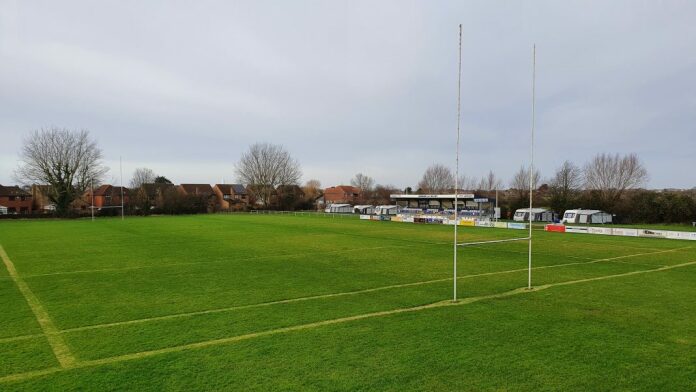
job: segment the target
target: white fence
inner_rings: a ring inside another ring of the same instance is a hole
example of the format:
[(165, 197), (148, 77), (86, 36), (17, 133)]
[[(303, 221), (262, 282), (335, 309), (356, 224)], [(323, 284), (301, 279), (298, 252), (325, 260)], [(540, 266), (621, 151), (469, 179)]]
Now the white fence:
[(250, 211), (242, 211), (238, 212), (230, 211), (218, 212), (221, 214), (239, 214), (262, 215), (282, 215), (315, 217), (332, 218), (342, 218), (357, 219), (359, 215), (351, 213), (327, 213), (319, 211), (291, 211), (269, 210), (252, 210)]
[(634, 228), (610, 227), (576, 226), (550, 225), (546, 225), (544, 230), (548, 231), (564, 233), (589, 234), (617, 236), (635, 237), (658, 238), (684, 240), (692, 240), (696, 241), (696, 232), (690, 232), (652, 229)]

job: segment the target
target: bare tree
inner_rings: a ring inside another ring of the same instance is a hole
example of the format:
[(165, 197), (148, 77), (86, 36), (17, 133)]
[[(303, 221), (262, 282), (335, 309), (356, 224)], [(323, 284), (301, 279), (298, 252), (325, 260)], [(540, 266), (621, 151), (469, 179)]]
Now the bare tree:
[(276, 145), (268, 143), (256, 143), (249, 147), (249, 150), (243, 154), (236, 167), (236, 171), (239, 181), (243, 183), (248, 184), (253, 191), (254, 197), (262, 203), (264, 207), (268, 207), (276, 187), (280, 185), (296, 185), (299, 181), (301, 177), (301, 169), (299, 163), (280, 145)]
[(373, 198), (373, 193), (375, 181), (372, 177), (365, 175), (359, 172), (350, 182), (352, 186), (356, 187), (360, 189), (360, 203)]
[(77, 131), (53, 127), (34, 131), (24, 139), (23, 146), (20, 152), (20, 165), (14, 174), (17, 180), (25, 184), (34, 183), (49, 184), (50, 188), (48, 198), (55, 204), (57, 213), (63, 215), (69, 212), (70, 204), (87, 190), (92, 182), (99, 183), (108, 170), (102, 163), (102, 153), (96, 142), (89, 137), (89, 131), (85, 130)]
[(554, 176), (551, 180), (551, 188), (554, 188), (566, 193), (569, 192), (576, 192), (580, 190), (582, 186), (582, 177), (583, 175), (581, 169), (573, 163), (569, 161), (565, 161), (557, 170)]
[(454, 186), (454, 176), (449, 168), (440, 164), (434, 164), (427, 168), (421, 180), (418, 185), (421, 191), (428, 193), (434, 193), (447, 192), (453, 190)]
[(134, 172), (131, 179), (130, 184), (131, 189), (135, 189), (139, 188), (143, 184), (154, 183), (157, 176), (154, 171), (148, 168), (137, 168)]
[(375, 182), (373, 178), (369, 176), (365, 175), (361, 173), (357, 173), (354, 177), (350, 182), (352, 186), (359, 188), (364, 193), (368, 193), (373, 189)]
[(552, 209), (561, 213), (572, 206), (582, 186), (582, 172), (580, 168), (570, 161), (565, 161), (557, 170), (550, 182), (549, 193), (549, 202)]
[(491, 169), (488, 174), (480, 179), (478, 186), (478, 190), (489, 192), (494, 191), (502, 187), (502, 182), (500, 178), (499, 179)]
[(636, 153), (634, 153), (623, 156), (618, 154), (612, 155), (603, 153), (597, 155), (589, 162), (584, 166), (584, 178), (585, 186), (588, 190), (595, 191), (599, 194), (601, 200), (606, 207), (612, 207), (621, 197), (626, 190), (637, 188), (645, 183), (648, 178), (648, 173)]
[[(516, 172), (511, 181), (510, 186), (511, 189), (515, 190), (519, 198), (526, 198), (529, 196), (530, 178), (530, 169), (523, 165), (522, 165), (518, 171)], [(540, 181), (541, 175), (538, 170), (534, 170), (532, 178), (532, 185), (533, 189), (536, 189), (538, 184)]]
[(369, 200), (371, 204), (378, 205), (389, 204), (391, 201), (391, 195), (394, 194), (400, 193), (400, 190), (393, 185), (387, 185), (377, 184), (374, 188), (370, 199)]
[(464, 175), (460, 175), (457, 185), (457, 186), (459, 190), (472, 191), (476, 190), (479, 184), (475, 178)]
[(303, 191), (307, 200), (313, 202), (322, 194), (321, 183), (319, 180), (313, 179), (309, 179), (303, 187)]

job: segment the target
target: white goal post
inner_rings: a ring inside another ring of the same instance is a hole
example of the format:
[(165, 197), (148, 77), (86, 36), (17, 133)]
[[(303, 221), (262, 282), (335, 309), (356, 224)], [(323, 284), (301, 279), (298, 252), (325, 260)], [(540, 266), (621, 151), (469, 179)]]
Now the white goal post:
[[(459, 247), (500, 243), (519, 241), (528, 241), (528, 274), (527, 289), (532, 289), (532, 230), (533, 214), (529, 213), (529, 231), (527, 237), (496, 240), (458, 243), (458, 203), (457, 196), (459, 192), (458, 186), (460, 147), (461, 123), (461, 85), (462, 63), (462, 24), (459, 25), (458, 80), (457, 109), (457, 124), (455, 178), (454, 226), (453, 283), (453, 301), (457, 302), (457, 251)], [(534, 43), (532, 53), (532, 93), (530, 149), (529, 186), (529, 207), (531, 212), (533, 207), (534, 179), (534, 148), (535, 126), (536, 52), (536, 46)]]

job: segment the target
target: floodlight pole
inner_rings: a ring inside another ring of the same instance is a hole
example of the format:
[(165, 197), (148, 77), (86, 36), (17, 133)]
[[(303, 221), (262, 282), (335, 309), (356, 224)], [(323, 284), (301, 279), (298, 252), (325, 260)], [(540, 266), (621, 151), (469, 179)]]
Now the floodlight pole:
[(530, 192), (529, 197), (529, 231), (528, 254), (528, 289), (532, 288), (531, 280), (532, 268), (532, 230), (533, 214), (532, 210), (533, 206), (534, 176), (534, 144), (535, 122), (535, 89), (536, 67), (536, 47), (534, 43), (533, 50), (533, 63), (532, 86), (532, 118), (531, 131), (530, 154), (530, 167), (529, 188)]
[(462, 25), (459, 23), (459, 42), (458, 65), (458, 86), (457, 109), (457, 130), (456, 153), (455, 178), (454, 185), (454, 241), (453, 248), (454, 252), (453, 259), (453, 301), (457, 302), (457, 241), (458, 219), (458, 193), (459, 161), (460, 130), (461, 118), (461, 67), (462, 45)]

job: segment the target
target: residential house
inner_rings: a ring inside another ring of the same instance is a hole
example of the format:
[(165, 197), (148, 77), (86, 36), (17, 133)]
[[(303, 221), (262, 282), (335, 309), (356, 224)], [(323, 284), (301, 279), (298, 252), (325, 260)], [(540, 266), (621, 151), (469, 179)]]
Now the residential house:
[(216, 194), (210, 184), (181, 184), (176, 187), (180, 194), (187, 196), (197, 196), (203, 198), (206, 205), (207, 212), (212, 212), (216, 210), (219, 206), (217, 200)]
[(297, 185), (281, 185), (276, 188), (276, 196), (273, 204), (284, 210), (292, 210), (306, 208), (305, 203), (305, 193), (303, 189)]
[(214, 193), (217, 196), (218, 204), (222, 210), (238, 210), (245, 209), (249, 203), (249, 196), (246, 187), (241, 184), (215, 184), (213, 188)]
[(324, 191), (324, 201), (326, 205), (335, 204), (341, 204), (345, 203), (349, 204), (353, 204), (357, 203), (361, 200), (362, 194), (361, 190), (357, 187), (344, 185), (334, 186), (335, 187), (326, 188)]
[(17, 186), (4, 186), (0, 185), (0, 206), (3, 207), (2, 212), (6, 211), (7, 214), (15, 214), (19, 213), (26, 214), (32, 212), (32, 194), (26, 191)]
[[(249, 184), (246, 188), (249, 199), (249, 205), (259, 208), (266, 207), (270, 207), (274, 204), (272, 203), (277, 200), (277, 192), (275, 188), (268, 186)], [(263, 197), (268, 193), (268, 206), (265, 207)]]
[(34, 212), (50, 212), (55, 211), (56, 207), (54, 203), (50, 200), (49, 195), (52, 189), (51, 185), (45, 185), (35, 184), (31, 186), (31, 192)]
[[(106, 184), (104, 184), (93, 190), (91, 189), (86, 191), (83, 197), (84, 202), (98, 209), (107, 208), (120, 207), (123, 205), (128, 205), (130, 201), (130, 191), (128, 188)], [(122, 201), (122, 196), (123, 198), (123, 204)]]
[(133, 197), (136, 204), (136, 208), (142, 209), (161, 208), (164, 206), (166, 193), (176, 192), (176, 189), (174, 185), (170, 183), (143, 183), (137, 191), (134, 191)]

